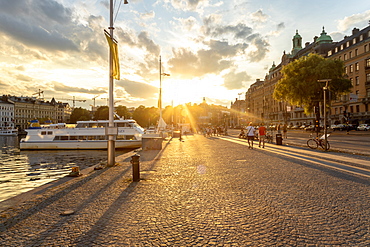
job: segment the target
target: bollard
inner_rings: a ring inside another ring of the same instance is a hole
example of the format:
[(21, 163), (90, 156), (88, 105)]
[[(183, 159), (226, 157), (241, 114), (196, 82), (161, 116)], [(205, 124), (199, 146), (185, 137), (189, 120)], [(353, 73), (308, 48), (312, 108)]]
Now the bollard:
[(82, 175), (80, 172), (80, 171), (79, 167), (72, 167), (72, 172), (70, 172), (68, 176), (71, 177), (77, 177)]
[(133, 181), (135, 182), (139, 182), (140, 180), (140, 155), (136, 154), (132, 156), (131, 157), (131, 161), (130, 161), (132, 165)]

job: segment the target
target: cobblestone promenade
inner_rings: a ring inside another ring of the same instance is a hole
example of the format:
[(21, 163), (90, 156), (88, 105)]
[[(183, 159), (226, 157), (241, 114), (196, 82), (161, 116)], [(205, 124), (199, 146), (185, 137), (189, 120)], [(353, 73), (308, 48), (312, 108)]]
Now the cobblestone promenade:
[[(0, 246), (370, 246), (370, 181), (365, 179), (271, 153), (256, 146), (252, 151), (245, 146), (211, 137), (207, 138), (200, 135), (184, 136), (182, 143), (177, 138), (165, 143), (162, 151), (149, 151), (141, 152), (141, 182), (132, 182), (130, 158), (120, 161), (118, 166), (95, 171), (87, 175), (76, 178), (47, 190), (31, 199), (2, 213), (0, 219)], [(63, 216), (59, 214), (67, 210), (73, 210), (74, 214)]]

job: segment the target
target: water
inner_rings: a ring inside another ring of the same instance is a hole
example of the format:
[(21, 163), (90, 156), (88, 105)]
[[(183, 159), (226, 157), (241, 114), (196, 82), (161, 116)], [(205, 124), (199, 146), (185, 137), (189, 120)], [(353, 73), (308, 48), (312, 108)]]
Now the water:
[[(0, 136), (0, 195), (0, 202), (35, 188), (52, 181), (56, 180), (69, 174), (74, 166), (80, 167), (80, 170), (107, 160), (107, 151), (101, 150), (62, 150), (56, 151), (52, 150), (34, 151), (20, 151), (18, 137), (6, 136)], [(116, 150), (116, 155), (120, 155), (131, 150)]]

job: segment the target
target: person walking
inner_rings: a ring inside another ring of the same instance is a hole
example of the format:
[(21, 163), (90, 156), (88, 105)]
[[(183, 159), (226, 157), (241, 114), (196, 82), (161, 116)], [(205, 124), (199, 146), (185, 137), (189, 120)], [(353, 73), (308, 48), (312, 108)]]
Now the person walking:
[(256, 130), (255, 129), (252, 125), (252, 122), (250, 122), (246, 129), (247, 135), (247, 139), (249, 147), (247, 148), (252, 149), (253, 149), (253, 142), (255, 135)]
[(263, 123), (262, 123), (260, 127), (258, 128), (259, 138), (259, 147), (261, 147), (261, 141), (263, 146), (262, 147), (263, 149), (265, 146), (266, 129), (266, 128)]
[(286, 139), (287, 139), (287, 126), (285, 123), (283, 126), (283, 138)]

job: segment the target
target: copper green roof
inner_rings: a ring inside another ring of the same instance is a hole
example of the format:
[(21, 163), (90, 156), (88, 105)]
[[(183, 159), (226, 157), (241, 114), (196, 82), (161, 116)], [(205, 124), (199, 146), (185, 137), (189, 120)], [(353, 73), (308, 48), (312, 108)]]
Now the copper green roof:
[(333, 42), (332, 38), (328, 35), (327, 34), (324, 29), (324, 28), (323, 26), (323, 30), (320, 36), (316, 41), (316, 43), (331, 43)]

